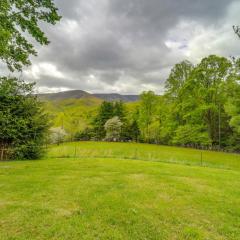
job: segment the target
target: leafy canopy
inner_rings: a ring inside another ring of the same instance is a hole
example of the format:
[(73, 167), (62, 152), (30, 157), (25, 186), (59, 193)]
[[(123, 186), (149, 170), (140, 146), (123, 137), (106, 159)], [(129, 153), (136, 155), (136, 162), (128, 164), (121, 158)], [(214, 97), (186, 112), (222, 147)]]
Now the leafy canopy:
[(61, 19), (57, 12), (58, 9), (54, 6), (53, 0), (1, 0), (0, 3), (0, 59), (7, 64), (8, 68), (12, 71), (16, 70), (20, 71), (24, 65), (30, 65), (29, 55), (37, 55), (37, 53), (29, 39), (29, 35), (39, 43), (42, 45), (50, 44), (46, 36), (39, 26), (40, 21), (52, 24), (54, 24)]

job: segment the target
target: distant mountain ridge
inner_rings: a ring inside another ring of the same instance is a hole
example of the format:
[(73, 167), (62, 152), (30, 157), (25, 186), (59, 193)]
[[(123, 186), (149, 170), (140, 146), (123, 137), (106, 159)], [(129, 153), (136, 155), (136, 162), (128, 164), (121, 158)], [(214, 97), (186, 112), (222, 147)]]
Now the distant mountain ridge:
[(50, 93), (38, 94), (37, 96), (42, 100), (48, 100), (52, 101), (57, 100), (74, 99), (89, 98), (96, 98), (101, 99), (107, 101), (114, 101), (133, 102), (139, 100), (139, 96), (137, 95), (125, 95), (114, 93), (104, 93), (92, 94), (82, 90), (69, 90), (71, 91), (66, 91), (55, 93)]

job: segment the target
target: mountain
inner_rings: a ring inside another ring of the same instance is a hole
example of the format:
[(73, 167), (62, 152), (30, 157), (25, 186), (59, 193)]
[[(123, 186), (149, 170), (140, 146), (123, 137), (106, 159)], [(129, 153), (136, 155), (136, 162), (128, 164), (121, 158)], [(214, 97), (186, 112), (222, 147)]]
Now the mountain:
[(66, 91), (55, 93), (38, 94), (38, 96), (41, 100), (52, 101), (58, 100), (73, 99), (91, 98), (96, 98), (107, 101), (120, 101), (120, 100), (124, 102), (134, 102), (138, 100), (140, 96), (136, 95), (124, 95), (113, 93), (105, 94), (101, 93), (95, 94), (91, 94), (85, 91), (79, 90), (72, 90), (70, 91)]
[(80, 90), (73, 90), (71, 91), (66, 91), (55, 93), (38, 94), (38, 97), (42, 100), (58, 100), (73, 99), (77, 99), (89, 97), (92, 95), (84, 91)]
[(139, 100), (139, 96), (137, 95), (124, 95), (113, 93), (105, 94), (101, 94), (101, 93), (99, 94), (91, 94), (94, 96), (103, 100), (108, 101), (120, 101), (120, 100), (124, 102), (134, 102), (138, 100)]
[(127, 104), (128, 109), (133, 107), (131, 106), (137, 104), (138, 96), (134, 95), (106, 94), (91, 94), (87, 92), (80, 90), (75, 90), (71, 91), (66, 91), (57, 93), (37, 94), (38, 98), (44, 102), (45, 110), (49, 114), (52, 123), (52, 127), (63, 127), (69, 135), (73, 136), (77, 132), (82, 130), (91, 125), (92, 120), (97, 113), (99, 107), (104, 100), (109, 101), (114, 101), (121, 100), (128, 103)]

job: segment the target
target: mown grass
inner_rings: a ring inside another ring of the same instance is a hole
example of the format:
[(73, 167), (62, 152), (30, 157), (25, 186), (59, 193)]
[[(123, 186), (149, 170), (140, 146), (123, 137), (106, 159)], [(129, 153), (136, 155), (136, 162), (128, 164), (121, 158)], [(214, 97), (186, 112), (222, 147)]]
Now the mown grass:
[[(0, 162), (0, 239), (12, 239), (16, 240), (35, 239), (54, 239), (59, 240), (64, 239), (126, 239), (207, 240), (240, 240), (240, 174), (237, 156), (228, 154), (205, 152), (206, 156), (214, 156), (210, 167), (192, 166), (186, 165), (186, 161), (190, 161), (192, 153), (193, 165), (197, 159), (197, 154), (195, 150), (135, 144), (83, 143), (77, 143), (78, 157), (61, 158), (64, 154), (71, 156), (76, 142), (51, 148), (48, 158), (36, 161)], [(168, 154), (177, 158), (177, 164), (172, 164), (161, 162), (161, 155), (166, 161)], [(150, 149), (158, 155), (154, 161), (145, 157)], [(140, 160), (126, 159), (134, 156), (137, 147)], [(112, 157), (101, 158), (100, 154), (105, 154), (111, 150)], [(95, 150), (93, 155), (85, 156)], [(225, 170), (224, 157), (227, 163)]]
[(73, 142), (59, 145), (51, 146), (47, 157), (54, 158), (58, 157), (61, 158), (74, 157), (83, 158), (88, 157), (99, 158), (97, 157), (106, 158), (115, 158), (139, 160), (150, 161), (155, 161), (162, 162), (183, 164), (188, 165), (201, 166), (221, 168), (228, 169), (240, 169), (240, 154), (234, 154), (219, 152), (200, 150), (186, 148), (172, 147), (166, 146), (145, 144), (131, 143), (119, 143), (97, 142)]

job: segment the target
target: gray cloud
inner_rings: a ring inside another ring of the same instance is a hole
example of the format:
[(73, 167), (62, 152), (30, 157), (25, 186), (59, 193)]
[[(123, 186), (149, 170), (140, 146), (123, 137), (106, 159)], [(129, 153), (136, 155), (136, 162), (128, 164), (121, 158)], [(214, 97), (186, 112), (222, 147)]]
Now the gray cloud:
[(86, 1), (80, 0), (71, 0), (67, 1), (55, 0), (63, 17), (61, 23), (55, 26), (43, 26), (51, 42), (50, 46), (38, 48), (39, 54), (38, 58), (33, 58), (33, 66), (27, 69), (24, 74), (28, 79), (36, 81), (41, 89), (55, 90), (59, 88), (80, 89), (101, 92), (114, 92), (136, 93), (140, 91), (150, 89), (161, 93), (166, 78), (172, 66), (176, 63), (186, 58), (196, 63), (203, 55), (214, 54), (221, 54), (227, 56), (240, 53), (239, 47), (240, 43), (231, 30), (232, 25), (240, 22), (240, 18), (234, 10), (240, 7), (239, 1), (229, 0), (177, 0), (147, 0), (90, 0)]

